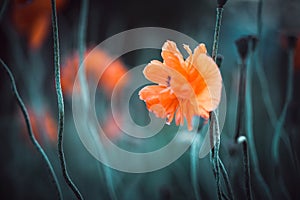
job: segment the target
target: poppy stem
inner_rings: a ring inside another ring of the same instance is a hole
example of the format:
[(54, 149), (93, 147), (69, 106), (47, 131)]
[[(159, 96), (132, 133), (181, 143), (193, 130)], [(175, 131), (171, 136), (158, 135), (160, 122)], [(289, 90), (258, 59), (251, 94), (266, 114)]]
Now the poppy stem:
[[(213, 168), (213, 171), (215, 178), (217, 186), (217, 193), (218, 199), (222, 199), (223, 198), (225, 194), (221, 191), (220, 172), (220, 163), (222, 162), (220, 158), (219, 157), (220, 135), (219, 124), (217, 116), (215, 112), (217, 112), (217, 108), (216, 111), (212, 111), (210, 114), (210, 118), (211, 122), (210, 127), (210, 135), (211, 149), (212, 147), (211, 154), (211, 160)], [(222, 18), (223, 8), (222, 6), (218, 6), (216, 9), (216, 21), (214, 33), (214, 38), (213, 42), (212, 55), (213, 60), (216, 61), (217, 57), (218, 49), (219, 36), (220, 32)], [(226, 183), (229, 188), (231, 187), (229, 181), (229, 180), (225, 174), (228, 174), (227, 173), (225, 169), (224, 165), (222, 165), (222, 173), (225, 175), (224, 178)], [(232, 198), (233, 198), (232, 191), (233, 190), (229, 191), (229, 192)]]
[(283, 127), (286, 117), (288, 108), (292, 99), (293, 91), (293, 69), (294, 61), (293, 63), (294, 55), (294, 48), (290, 47), (288, 51), (288, 64), (287, 83), (286, 98), (285, 103), (277, 123), (275, 130), (275, 134), (273, 138), (272, 145), (272, 153), (275, 164), (277, 167), (279, 164), (279, 144), (282, 132)]
[(55, 0), (51, 0), (52, 14), (52, 25), (53, 31), (54, 53), (54, 57), (55, 79), (55, 84), (57, 97), (58, 107), (59, 112), (58, 115), (59, 120), (58, 129), (58, 150), (59, 158), (62, 170), (63, 176), (66, 182), (78, 199), (83, 199), (82, 195), (73, 182), (70, 177), (67, 170), (66, 165), (64, 154), (63, 146), (63, 142), (64, 120), (64, 103), (61, 85), (60, 78), (60, 54), (59, 49), (58, 28), (57, 18), (56, 7), (56, 2)]
[(11, 81), (12, 89), (13, 93), (15, 96), (19, 106), (21, 108), (25, 121), (30, 139), (34, 146), (41, 155), (46, 164), (47, 167), (50, 172), (50, 174), (56, 187), (56, 189), (58, 193), (59, 199), (63, 199), (63, 198), (60, 186), (56, 175), (52, 165), (48, 157), (45, 152), (36, 139), (33, 133), (32, 127), (30, 122), (30, 118), (27, 110), (18, 92), (15, 81), (14, 77), (8, 66), (4, 63), (4, 62), (0, 57), (0, 61), (5, 70), (9, 76)]
[(79, 22), (78, 39), (79, 60), (79, 67), (78, 65), (79, 72), (79, 76), (80, 86), (82, 89), (83, 102), (84, 106), (87, 106), (88, 102), (87, 101), (88, 94), (88, 90), (86, 78), (85, 67), (83, 62), (84, 58), (85, 50), (86, 50), (85, 43), (86, 37), (87, 21), (87, 17), (89, 5), (89, 1), (87, 0), (82, 0), (82, 4), (80, 12)]
[(259, 0), (258, 2), (257, 13), (257, 31), (258, 37), (260, 40), (262, 33), (262, 12), (263, 4), (263, 0)]
[[(80, 87), (82, 88), (82, 92), (83, 102), (85, 109), (88, 110), (88, 102), (89, 92), (87, 84), (86, 77), (84, 62), (84, 56), (86, 49), (85, 43), (86, 39), (87, 20), (88, 18), (89, 0), (82, 0), (82, 4), (80, 12), (79, 23), (78, 45), (79, 53), (79, 75)], [(102, 166), (103, 171), (107, 184), (108, 190), (109, 188), (109, 194), (112, 200), (117, 199), (116, 195), (112, 181), (112, 176), (108, 167), (104, 166)], [(100, 164), (99, 167), (100, 169)]]
[(227, 171), (221, 159), (219, 157), (219, 163), (222, 175), (225, 182), (226, 188), (228, 192), (229, 199), (233, 200), (234, 198), (233, 191), (230, 181)]
[(212, 149), (210, 154), (211, 156), (211, 161), (213, 168), (213, 172), (214, 174), (217, 187), (217, 196), (219, 200), (222, 199), (221, 183), (220, 179), (220, 175), (219, 156), (220, 136), (218, 120), (216, 115), (215, 111), (212, 111), (210, 114), (210, 125), (209, 130), (211, 139), (210, 140)]
[(213, 60), (216, 60), (218, 49), (219, 36), (220, 32), (221, 24), (223, 9), (222, 7), (217, 7), (216, 11), (217, 11), (216, 17), (216, 21), (214, 34), (213, 47), (212, 52), (212, 56)]
[(191, 146), (191, 170), (190, 170), (192, 182), (192, 186), (195, 193), (196, 200), (198, 200), (202, 199), (198, 188), (197, 186), (198, 186), (197, 166), (198, 162), (197, 163), (198, 159), (197, 153), (198, 147), (198, 142), (200, 139), (200, 132), (198, 132), (194, 141)]
[[(255, 68), (254, 63), (254, 59), (255, 51), (251, 51), (250, 54), (250, 63), (248, 68), (247, 69), (247, 75), (246, 80), (247, 82), (245, 95), (246, 95), (245, 99), (246, 113), (246, 132), (248, 140), (249, 146), (250, 155), (250, 159), (253, 164), (253, 165), (252, 169), (258, 184), (260, 185), (261, 193), (262, 194), (264, 195), (264, 199), (272, 199), (270, 191), (263, 177), (262, 176), (260, 171), (256, 148), (253, 131), (253, 116), (252, 95), (252, 81), (253, 69)], [(252, 47), (249, 48), (252, 49)]]
[(237, 120), (236, 125), (235, 138), (235, 142), (238, 138), (238, 137), (242, 135), (245, 129), (244, 130), (245, 112), (245, 96), (246, 78), (246, 71), (247, 73), (246, 66), (246, 60), (244, 59), (242, 59), (242, 64), (240, 65), (240, 69), (239, 88), (238, 104), (237, 111), (237, 116), (236, 120)]
[(252, 200), (252, 190), (251, 186), (250, 171), (249, 157), (248, 146), (247, 138), (244, 136), (240, 136), (237, 140), (238, 144), (242, 144), (243, 148), (243, 160), (244, 166), (245, 184), (247, 200)]

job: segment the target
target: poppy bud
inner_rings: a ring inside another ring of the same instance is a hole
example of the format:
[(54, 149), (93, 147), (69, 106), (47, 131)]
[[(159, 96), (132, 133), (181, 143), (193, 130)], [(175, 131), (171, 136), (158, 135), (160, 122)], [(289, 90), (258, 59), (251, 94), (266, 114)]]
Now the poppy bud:
[(245, 60), (248, 54), (249, 42), (249, 37), (243, 37), (235, 41), (235, 45), (236, 44), (239, 55), (243, 61), (244, 60)]

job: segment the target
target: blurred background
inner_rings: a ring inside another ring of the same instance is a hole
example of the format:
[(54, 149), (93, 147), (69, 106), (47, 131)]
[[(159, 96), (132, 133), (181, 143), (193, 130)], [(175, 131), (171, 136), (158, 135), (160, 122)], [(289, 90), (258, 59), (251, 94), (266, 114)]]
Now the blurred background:
[[(262, 5), (260, 0), (228, 0), (224, 8), (219, 47), (219, 52), (224, 58), (220, 68), (227, 96), (227, 115), (221, 137), (220, 156), (228, 172), (236, 199), (245, 199), (242, 147), (234, 142), (239, 84), (240, 58), (234, 41), (251, 34), (259, 39), (255, 53), (247, 58), (248, 78), (252, 104), (247, 104), (252, 112), (252, 117), (247, 119), (247, 123), (252, 124), (248, 128), (253, 134), (255, 148), (250, 149), (251, 179), (254, 199), (300, 199), (299, 187), (300, 183), (299, 158), (300, 131), (300, 40), (295, 40), (300, 34), (300, 22), (299, 18), (300, 2), (295, 0), (262, 0)], [(65, 101), (65, 120), (64, 147), (69, 174), (78, 187), (85, 199), (217, 199), (216, 187), (209, 156), (198, 160), (199, 145), (195, 142), (177, 161), (162, 169), (152, 172), (138, 174), (121, 172), (107, 167), (95, 159), (86, 149), (80, 140), (74, 125), (72, 110), (72, 89), (79, 62), (78, 50), (79, 18), (82, 6), (82, 1), (57, 0), (57, 4), (62, 84)], [(63, 179), (57, 155), (57, 120), (58, 112), (55, 92), (50, 0), (1, 0), (0, 33), (0, 56), (13, 72), (21, 96), (29, 112), (34, 133), (49, 157), (58, 176), (65, 200), (75, 198)], [(204, 42), (210, 55), (212, 45), (217, 2), (213, 0), (181, 1), (156, 1), (89, 0), (85, 44), (87, 53), (101, 42), (113, 35), (129, 29), (143, 27), (159, 27), (172, 29), (185, 34), (199, 42)], [(44, 162), (30, 141), (23, 117), (12, 93), (9, 77), (1, 67), (0, 75), (0, 199), (56, 199), (57, 195)], [(164, 127), (160, 133), (145, 146), (136, 139), (131, 139), (119, 129), (111, 115), (109, 108), (112, 91), (117, 81), (129, 70), (141, 64), (145, 64), (154, 59), (161, 60), (159, 50), (146, 49), (127, 53), (113, 63), (110, 70), (106, 71), (99, 84), (96, 97), (98, 118), (108, 137), (122, 148), (136, 152), (152, 151), (162, 147), (172, 139), (178, 130), (174, 123)], [(144, 102), (138, 99), (138, 89), (133, 95), (128, 106), (135, 123), (142, 126), (150, 122)], [(93, 76), (105, 60), (110, 60), (110, 55), (103, 50), (98, 50), (97, 55), (89, 60), (86, 68), (88, 81), (93, 80)], [(279, 120), (286, 101), (289, 80), (293, 81), (292, 88), (292, 99), (288, 105), (287, 112), (281, 124)], [(273, 158), (274, 152), (272, 148), (276, 131), (281, 133), (278, 150), (279, 154), (278, 164)], [(292, 75), (287, 74), (290, 65), (292, 69)], [(187, 132), (180, 132), (185, 136), (189, 137)]]

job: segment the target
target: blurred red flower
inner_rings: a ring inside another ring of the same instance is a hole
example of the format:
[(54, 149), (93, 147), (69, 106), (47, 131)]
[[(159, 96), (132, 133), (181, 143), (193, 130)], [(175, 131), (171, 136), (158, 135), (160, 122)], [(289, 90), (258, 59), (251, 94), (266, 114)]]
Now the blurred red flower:
[[(111, 56), (103, 50), (96, 49), (92, 51), (86, 51), (85, 55), (85, 59), (84, 63), (87, 81), (98, 81), (98, 76), (102, 75), (98, 83), (99, 88), (104, 90), (106, 94), (110, 97), (117, 84), (120, 84), (120, 90), (126, 83), (126, 79), (121, 79), (124, 81), (120, 81), (122, 76), (126, 74), (127, 70), (123, 63), (119, 60), (112, 60)], [(73, 91), (73, 87), (74, 83), (77, 73), (79, 65), (79, 57), (77, 53), (75, 55), (68, 57), (62, 67), (61, 76), (61, 80), (63, 92), (65, 94), (71, 95)]]
[[(51, 114), (48, 110), (44, 110), (40, 113), (35, 112), (33, 108), (28, 108), (28, 113), (29, 115), (33, 133), (35, 137), (40, 143), (44, 140), (48, 140), (51, 142), (56, 143), (57, 139), (57, 124)], [(20, 112), (19, 116), (21, 122), (22, 128), (23, 133), (27, 135), (28, 135), (28, 131), (23, 116)]]
[[(18, 32), (23, 35), (27, 38), (29, 47), (33, 49), (37, 49), (41, 46), (48, 34), (51, 30), (50, 26), (51, 22), (51, 2), (48, 0), (14, 0), (12, 7), (12, 20), (15, 27)], [(65, 4), (66, 0), (56, 0), (56, 6), (58, 11), (62, 9)]]

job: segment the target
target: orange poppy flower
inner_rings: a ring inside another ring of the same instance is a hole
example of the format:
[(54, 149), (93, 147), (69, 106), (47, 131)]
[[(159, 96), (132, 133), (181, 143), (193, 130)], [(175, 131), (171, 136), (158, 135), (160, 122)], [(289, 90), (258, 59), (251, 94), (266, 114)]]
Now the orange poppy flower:
[[(88, 81), (98, 81), (98, 76), (102, 74), (100, 79), (98, 83), (99, 87), (105, 91), (108, 96), (110, 96), (116, 85), (122, 77), (122, 76), (126, 74), (127, 70), (123, 63), (119, 60), (115, 60), (108, 66), (106, 65), (112, 61), (112, 58), (104, 51), (96, 49), (92, 51), (87, 51), (85, 54), (86, 59), (85, 59), (84, 63), (86, 75)], [(79, 65), (79, 57), (77, 53), (75, 55), (67, 59), (65, 63), (62, 68), (62, 73), (61, 71), (62, 77), (61, 82), (64, 94), (72, 94), (74, 82), (76, 77)], [(121, 86), (125, 84), (126, 80), (124, 78), (124, 81), (120, 82)]]
[(192, 130), (192, 118), (195, 116), (200, 116), (205, 119), (209, 119), (209, 112), (217, 108), (220, 101), (221, 96), (222, 80), (220, 72), (216, 64), (211, 57), (207, 55), (206, 45), (202, 44), (195, 48), (193, 54), (188, 45), (183, 45), (189, 55), (188, 58), (184, 60), (175, 43), (171, 41), (168, 41), (163, 45), (161, 54), (164, 61), (162, 62), (155, 60), (151, 61), (145, 68), (143, 72), (146, 78), (151, 81), (158, 84), (144, 87), (139, 93), (140, 99), (145, 101), (148, 110), (152, 112), (158, 117), (167, 119), (167, 124), (170, 124), (176, 114), (175, 120), (177, 125), (184, 125), (184, 118), (186, 118), (189, 130)]
[[(51, 4), (49, 0), (34, 0), (30, 1), (22, 0), (14, 0), (12, 8), (12, 19), (17, 31), (24, 35), (27, 38), (29, 45), (32, 49), (36, 49), (40, 47), (45, 39), (47, 35), (50, 30), (51, 18)], [(56, 0), (56, 6), (59, 11), (65, 4), (65, 0)]]

